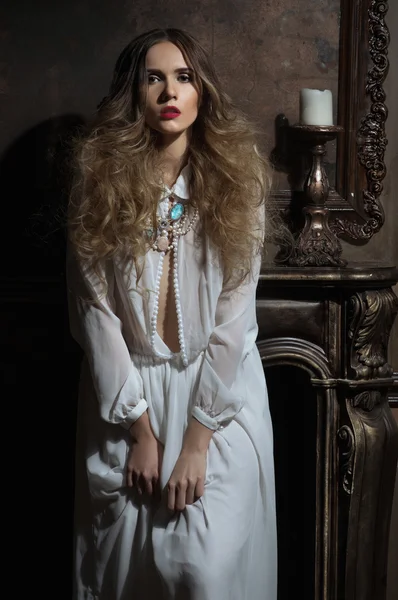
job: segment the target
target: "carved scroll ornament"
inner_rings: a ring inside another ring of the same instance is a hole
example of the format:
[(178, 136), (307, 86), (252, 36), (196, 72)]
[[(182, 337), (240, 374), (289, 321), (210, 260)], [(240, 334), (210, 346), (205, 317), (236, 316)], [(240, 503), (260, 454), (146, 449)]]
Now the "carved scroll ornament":
[(398, 310), (398, 300), (391, 288), (384, 289), (359, 292), (351, 297), (349, 313), (350, 324), (348, 331), (349, 344), (351, 352), (350, 365), (356, 379), (368, 380), (376, 378), (392, 377), (393, 370), (387, 359), (388, 340), (393, 323)]
[(353, 470), (353, 466), (355, 455), (355, 441), (352, 429), (349, 426), (345, 425), (339, 429), (338, 434), (341, 456), (341, 465), (340, 465), (343, 489), (350, 496), (352, 492)]

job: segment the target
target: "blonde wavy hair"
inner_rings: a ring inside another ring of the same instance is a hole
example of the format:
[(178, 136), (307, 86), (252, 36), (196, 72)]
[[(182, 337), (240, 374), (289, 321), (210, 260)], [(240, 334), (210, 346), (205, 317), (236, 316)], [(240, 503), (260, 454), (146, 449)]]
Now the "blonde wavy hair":
[(78, 256), (100, 274), (103, 261), (117, 256), (120, 261), (127, 265), (138, 261), (148, 250), (148, 239), (145, 234), (150, 219), (154, 223), (157, 204), (162, 188), (160, 165), (161, 149), (157, 133), (147, 126), (144, 115), (147, 80), (145, 69), (145, 58), (150, 47), (159, 42), (169, 41), (179, 48), (188, 66), (192, 69), (200, 100), (198, 116), (193, 125), (187, 157), (191, 165), (190, 200), (198, 209), (203, 232), (208, 235), (219, 252), (223, 267), (225, 282), (242, 282), (251, 271), (253, 256), (259, 251), (268, 222), (267, 213), (259, 212), (260, 206), (268, 206), (271, 169), (266, 159), (256, 150), (256, 130), (233, 104), (223, 91), (210, 58), (195, 38), (179, 29), (155, 29), (141, 35), (132, 41), (123, 51), (117, 61), (108, 96), (103, 99), (88, 130), (76, 143), (76, 176), (70, 196), (68, 222), (69, 238)]

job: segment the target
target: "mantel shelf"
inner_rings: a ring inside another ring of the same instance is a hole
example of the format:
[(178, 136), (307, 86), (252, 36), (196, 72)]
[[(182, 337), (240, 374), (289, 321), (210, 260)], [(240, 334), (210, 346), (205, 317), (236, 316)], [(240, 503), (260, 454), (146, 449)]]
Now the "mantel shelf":
[(394, 285), (398, 280), (398, 268), (392, 265), (380, 265), (380, 263), (369, 263), (350, 263), (346, 268), (326, 267), (299, 267), (263, 265), (260, 277), (260, 288), (272, 282), (280, 286), (331, 287), (371, 287), (383, 285), (387, 286)]

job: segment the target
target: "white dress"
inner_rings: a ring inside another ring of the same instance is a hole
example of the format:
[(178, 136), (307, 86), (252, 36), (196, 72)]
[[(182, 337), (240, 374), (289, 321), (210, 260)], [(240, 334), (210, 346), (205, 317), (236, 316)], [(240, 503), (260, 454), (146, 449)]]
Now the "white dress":
[[(273, 440), (264, 372), (256, 344), (257, 328), (255, 295), (261, 259), (257, 259), (254, 277), (232, 293), (223, 291), (223, 278), (216, 252), (209, 241), (192, 230), (180, 239), (174, 256), (174, 281), (181, 352), (172, 353), (155, 330), (163, 254), (150, 250), (145, 258), (143, 274), (137, 285), (133, 271), (129, 283), (114, 261), (103, 268), (109, 287), (106, 297), (102, 297), (97, 279), (70, 256), (68, 260), (68, 282), (71, 333), (85, 352), (80, 386), (77, 440), (75, 524), (76, 547), (74, 600), (276, 600), (277, 564), (274, 486)], [(142, 503), (125, 484), (125, 468), (129, 439), (128, 427), (147, 409), (154, 434), (165, 447), (160, 482), (164, 489), (180, 453), (184, 431), (192, 416), (214, 431), (208, 451), (204, 495), (180, 513), (171, 514), (162, 502)], [(173, 195), (183, 200), (188, 198), (188, 170), (184, 168), (173, 189)], [(89, 292), (95, 301), (84, 302)]]

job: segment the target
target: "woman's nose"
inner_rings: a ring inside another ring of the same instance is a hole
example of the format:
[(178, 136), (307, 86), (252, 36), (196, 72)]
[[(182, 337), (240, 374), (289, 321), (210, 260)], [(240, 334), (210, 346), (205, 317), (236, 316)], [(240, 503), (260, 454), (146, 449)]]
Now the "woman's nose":
[(177, 94), (175, 83), (176, 82), (172, 79), (167, 79), (165, 83), (165, 87), (164, 88), (163, 93), (168, 99), (175, 98), (176, 98)]

